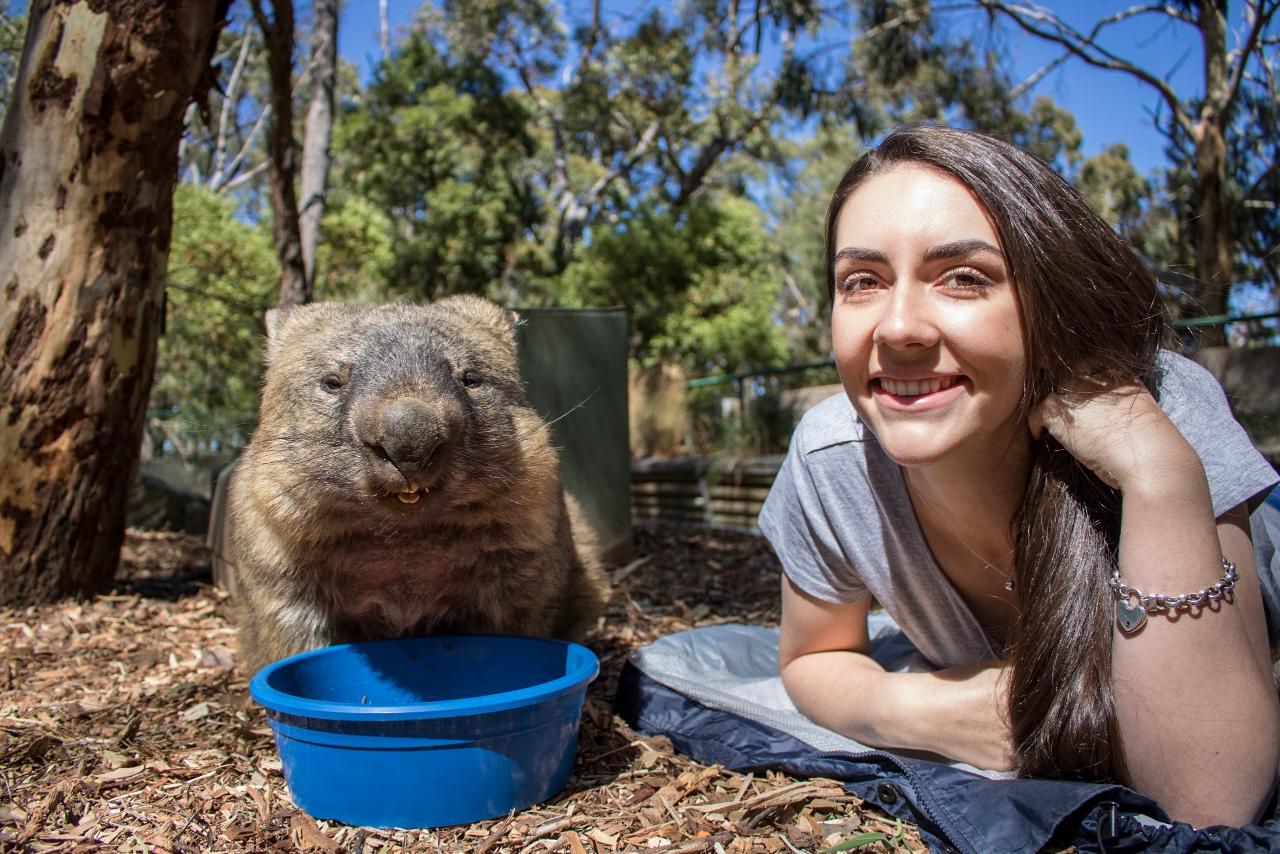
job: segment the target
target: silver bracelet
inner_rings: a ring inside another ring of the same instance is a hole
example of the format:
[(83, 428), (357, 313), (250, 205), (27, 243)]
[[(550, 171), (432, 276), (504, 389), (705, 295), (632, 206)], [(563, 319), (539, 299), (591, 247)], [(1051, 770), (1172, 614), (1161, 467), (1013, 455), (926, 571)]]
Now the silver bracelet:
[[(1222, 556), (1223, 576), (1216, 582), (1200, 591), (1180, 596), (1170, 596), (1162, 594), (1145, 595), (1141, 589), (1124, 584), (1121, 580), (1118, 567), (1114, 569), (1109, 583), (1116, 600), (1116, 619), (1121, 631), (1127, 634), (1135, 632), (1145, 624), (1148, 615), (1169, 611), (1183, 611), (1222, 599), (1227, 592), (1232, 590), (1239, 578), (1234, 562)], [(1130, 601), (1136, 599), (1137, 605), (1131, 605)]]

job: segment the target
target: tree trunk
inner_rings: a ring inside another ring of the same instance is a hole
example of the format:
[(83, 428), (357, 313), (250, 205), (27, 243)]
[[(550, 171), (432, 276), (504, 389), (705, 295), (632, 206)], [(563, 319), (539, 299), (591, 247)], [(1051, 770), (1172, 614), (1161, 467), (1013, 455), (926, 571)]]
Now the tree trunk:
[(315, 274), (315, 256), (319, 233), (319, 224), (325, 209), (335, 97), (337, 58), (338, 0), (315, 0), (313, 7), (313, 54), (311, 66), (312, 79), (309, 106), (305, 124), (301, 173), (302, 207), (299, 215), (301, 248), (306, 280), (314, 290)]
[(21, 64), (0, 140), (0, 335), (5, 351), (0, 375), (0, 606), (33, 603), (103, 591), (114, 577), (124, 532), (127, 493), (136, 471), (162, 313), (178, 147), (187, 103), (203, 96), (213, 78), (208, 67), (229, 0), (141, 0), (114, 4), (35, 0)]
[[(1226, 4), (1220, 0), (1201, 0), (1198, 20), (1203, 46), (1206, 97), (1193, 133), (1195, 148), (1195, 177), (1193, 194), (1195, 249), (1200, 309), (1208, 316), (1227, 314), (1229, 294), (1233, 277), (1232, 212), (1226, 192), (1227, 181), (1225, 127), (1229, 118), (1226, 114), (1228, 97), (1228, 62), (1226, 42)], [(1205, 328), (1201, 341), (1203, 347), (1225, 344), (1223, 326)]]
[(380, 41), (381, 59), (384, 63), (390, 58), (390, 32), (387, 0), (379, 0), (380, 34)]
[(294, 14), (292, 0), (274, 0), (270, 19), (263, 13), (262, 0), (252, 0), (253, 11), (263, 32), (267, 47), (272, 112), (268, 130), (268, 148), (275, 247), (281, 266), (280, 306), (299, 305), (311, 302), (312, 293), (303, 260), (297, 196), (295, 185), (298, 169), (293, 135), (292, 82), (292, 58), (294, 42)]

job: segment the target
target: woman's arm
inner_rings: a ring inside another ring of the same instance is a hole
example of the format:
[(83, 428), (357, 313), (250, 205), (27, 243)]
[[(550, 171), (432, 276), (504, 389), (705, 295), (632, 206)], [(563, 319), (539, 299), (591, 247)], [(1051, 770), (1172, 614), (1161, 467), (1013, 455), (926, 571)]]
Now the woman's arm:
[(1240, 578), (1229, 597), (1197, 613), (1151, 614), (1142, 628), (1130, 635), (1115, 629), (1112, 668), (1113, 688), (1125, 757), (1134, 787), (1159, 801), (1174, 818), (1196, 825), (1247, 823), (1258, 818), (1275, 782), (1280, 751), (1280, 713), (1267, 645), (1265, 620), (1245, 507), (1239, 506), (1215, 520), (1204, 470), (1198, 456), (1145, 390), (1129, 388), (1090, 391), (1042, 407), (1032, 429), (1042, 423), (1067, 450), (1122, 492), (1122, 511), (1119, 564), (1122, 582), (1150, 594), (1183, 595), (1201, 590), (1221, 578), (1223, 554), (1236, 563)]
[(929, 751), (990, 770), (1008, 770), (1014, 765), (1006, 708), (1002, 661), (926, 673), (890, 673), (872, 659), (866, 621), (870, 600), (844, 604), (821, 601), (800, 590), (784, 574), (779, 659), (784, 686), (799, 710), (816, 723), (871, 746)]

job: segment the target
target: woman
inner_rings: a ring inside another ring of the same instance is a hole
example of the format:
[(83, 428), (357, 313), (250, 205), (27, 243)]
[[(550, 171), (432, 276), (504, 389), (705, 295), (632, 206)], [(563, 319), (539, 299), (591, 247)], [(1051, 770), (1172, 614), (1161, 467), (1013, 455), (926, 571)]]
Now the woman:
[[(815, 722), (873, 746), (925, 750), (988, 769), (1015, 769), (1022, 774), (1124, 782), (1157, 800), (1173, 818), (1195, 824), (1243, 824), (1258, 818), (1272, 793), (1280, 757), (1280, 716), (1248, 516), (1277, 480), (1232, 419), (1212, 377), (1189, 361), (1158, 350), (1163, 328), (1155, 281), (1136, 256), (1054, 171), (1014, 146), (983, 134), (922, 125), (898, 130), (850, 167), (835, 193), (827, 218), (827, 260), (836, 359), (847, 398), (834, 398), (806, 414), (759, 522), (785, 568), (779, 657), (783, 681), (795, 705)], [(872, 660), (866, 620), (873, 596), (935, 667), (933, 672), (888, 673)]]

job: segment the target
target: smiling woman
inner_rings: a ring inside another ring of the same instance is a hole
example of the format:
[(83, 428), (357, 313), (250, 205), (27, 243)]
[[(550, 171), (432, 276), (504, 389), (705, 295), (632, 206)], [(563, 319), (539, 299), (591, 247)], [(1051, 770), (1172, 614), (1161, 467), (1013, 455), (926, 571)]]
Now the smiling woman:
[(904, 466), (938, 461), (959, 448), (981, 443), (996, 448), (1026, 449), (1028, 443), (1011, 440), (1026, 429), (1013, 420), (1023, 388), (1023, 342), (1016, 296), (992, 222), (974, 197), (960, 183), (933, 169), (910, 165), (872, 176), (851, 195), (836, 221), (836, 263), (834, 275), (833, 340), (843, 385), (864, 423), (870, 427), (891, 457)]
[[(987, 135), (935, 127), (897, 130), (846, 172), (829, 207), (827, 237), (833, 340), (845, 394), (811, 411), (802, 423), (759, 521), (785, 568), (779, 657), (783, 681), (796, 706), (815, 722), (867, 744), (928, 751), (985, 768), (1036, 776), (1123, 782), (1159, 801), (1172, 817), (1198, 825), (1256, 820), (1273, 792), (1280, 752), (1280, 716), (1249, 516), (1278, 480), (1233, 419), (1214, 379), (1192, 362), (1159, 349), (1164, 329), (1154, 280), (1137, 257), (1051, 168), (1013, 146)], [(872, 660), (866, 618), (874, 597), (937, 671), (888, 673)]]

